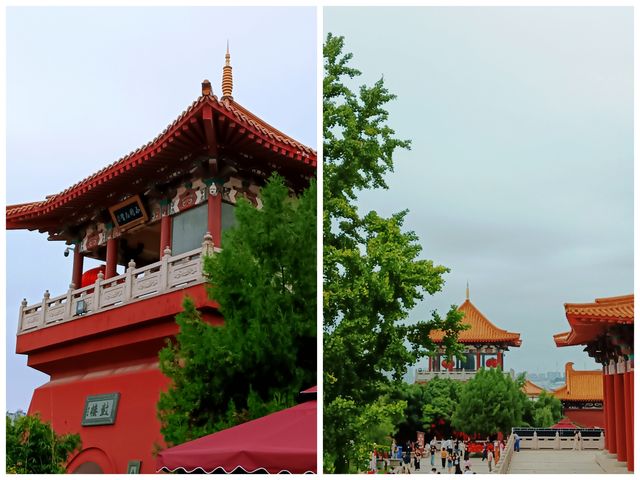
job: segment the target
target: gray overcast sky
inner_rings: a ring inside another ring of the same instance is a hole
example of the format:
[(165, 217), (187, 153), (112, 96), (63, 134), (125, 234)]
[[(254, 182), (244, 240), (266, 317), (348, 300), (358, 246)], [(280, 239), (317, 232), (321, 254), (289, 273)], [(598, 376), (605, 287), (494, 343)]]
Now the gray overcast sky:
[(556, 349), (552, 335), (569, 329), (562, 306), (566, 302), (590, 302), (599, 297), (627, 294), (633, 290), (633, 8), (450, 8), (327, 8), (324, 12), (324, 31), (346, 36), (346, 50), (354, 54), (352, 65), (364, 72), (357, 82), (371, 84), (384, 74), (385, 84), (398, 98), (390, 104), (390, 122), (399, 137), (413, 140), (413, 149), (396, 154), (394, 173), (388, 175), (389, 190), (362, 193), (359, 204), (362, 210), (374, 209), (386, 215), (409, 207), (406, 227), (419, 234), (425, 257), (452, 268), (442, 293), (427, 298), (411, 315), (412, 320), (427, 317), (434, 308), (445, 312), (449, 305), (464, 302), (466, 281), (470, 281), (471, 301), (498, 326), (521, 334), (523, 344), (506, 355), (506, 368), (530, 372), (563, 371), (565, 362), (574, 361), (576, 369), (599, 368), (579, 347)]
[[(8, 8), (7, 13), (7, 204), (39, 200), (66, 188), (153, 139), (200, 95), (202, 79), (208, 78), (219, 96), (227, 38), (230, 42), (234, 81), (234, 99), (275, 127), (307, 145), (316, 148), (316, 8), (147, 8)], [(26, 366), (26, 357), (14, 354), (18, 308), (24, 296), (30, 304), (38, 302), (47, 288), (53, 296), (66, 292), (71, 276), (71, 257), (64, 258), (62, 242), (47, 242), (45, 233), (12, 230), (7, 233), (7, 285), (6, 306), (7, 410), (27, 409), (33, 389), (49, 378)]]

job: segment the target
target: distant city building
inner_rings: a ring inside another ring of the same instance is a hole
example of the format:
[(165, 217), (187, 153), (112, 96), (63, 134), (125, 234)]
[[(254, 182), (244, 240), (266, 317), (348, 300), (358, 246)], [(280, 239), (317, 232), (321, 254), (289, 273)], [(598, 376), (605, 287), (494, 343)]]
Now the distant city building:
[[(444, 356), (445, 352), (443, 347), (439, 348), (437, 355), (429, 360), (428, 368), (418, 368), (416, 372), (415, 383), (425, 383), (437, 376), (466, 381), (473, 377), (480, 368), (495, 368), (500, 367), (504, 372), (504, 352), (508, 351), (510, 347), (517, 347), (521, 345), (520, 334), (506, 331), (496, 326), (472, 304), (469, 298), (469, 289), (467, 285), (466, 300), (457, 310), (465, 314), (462, 323), (471, 327), (461, 332), (457, 341), (464, 345), (464, 352), (462, 356), (450, 361), (445, 360)], [(437, 345), (441, 345), (445, 335), (444, 331), (435, 330), (430, 333), (430, 337)]]
[(605, 448), (611, 454), (615, 454), (619, 461), (626, 462), (628, 471), (634, 471), (633, 428), (634, 402), (633, 398), (634, 373), (634, 294), (622, 296), (596, 299), (594, 303), (574, 304), (565, 304), (565, 315), (571, 327), (570, 331), (554, 335), (555, 344), (559, 347), (578, 345), (586, 345), (585, 351), (603, 366), (600, 387), (603, 395), (604, 407)]

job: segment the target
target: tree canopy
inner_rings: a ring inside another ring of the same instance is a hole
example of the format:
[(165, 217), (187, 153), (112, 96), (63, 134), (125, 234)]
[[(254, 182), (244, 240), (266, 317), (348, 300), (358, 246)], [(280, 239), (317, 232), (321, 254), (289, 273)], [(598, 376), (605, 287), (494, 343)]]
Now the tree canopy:
[(382, 78), (372, 86), (361, 86), (356, 94), (348, 86), (361, 72), (348, 65), (353, 55), (343, 52), (345, 39), (328, 34), (324, 47), (323, 117), (324, 187), (323, 235), (324, 315), (324, 429), (325, 471), (340, 473), (359, 470), (363, 467), (374, 439), (359, 428), (374, 421), (379, 425), (405, 408), (404, 402), (390, 400), (392, 384), (400, 382), (408, 366), (435, 348), (428, 335), (432, 329), (444, 329), (446, 334), (444, 345), (450, 355), (458, 352), (457, 335), (462, 328), (461, 315), (453, 305), (444, 319), (435, 312), (430, 320), (409, 324), (403, 321), (425, 293), (434, 294), (442, 288), (447, 268), (420, 257), (422, 250), (415, 232), (402, 230), (407, 210), (385, 218), (373, 211), (361, 215), (356, 204), (358, 192), (372, 188), (386, 188), (385, 175), (393, 170), (393, 156), (396, 149), (410, 149), (410, 141), (396, 138), (393, 129), (389, 127), (386, 105), (396, 97), (386, 89)]
[(81, 449), (81, 440), (79, 434), (71, 434), (57, 435), (50, 423), (42, 421), (37, 413), (36, 415), (28, 415), (6, 416), (6, 473), (31, 474), (56, 474), (65, 473), (66, 466), (70, 456), (76, 451)]
[(481, 368), (472, 379), (467, 382), (461, 392), (459, 403), (451, 419), (453, 428), (466, 433), (476, 433), (484, 435), (492, 435), (498, 432), (509, 432), (513, 426), (523, 426), (523, 415), (526, 403), (529, 402), (522, 390), (524, 382), (524, 374), (515, 380), (504, 374), (500, 368)]
[(315, 182), (298, 198), (292, 197), (282, 178), (275, 174), (261, 190), (262, 208), (257, 209), (241, 198), (236, 207), (236, 226), (223, 233), (224, 250), (205, 259), (204, 270), (210, 282), (209, 296), (216, 300), (224, 317), (224, 326), (213, 326), (203, 321), (191, 300), (185, 298), (184, 311), (175, 318), (180, 328), (175, 340), (160, 352), (160, 368), (171, 380), (170, 390), (162, 393), (158, 405), (158, 413), (165, 442), (171, 446), (217, 431), (292, 405), (295, 397), (300, 391), (317, 383), (316, 350), (316, 286), (317, 280), (316, 235), (316, 189)]

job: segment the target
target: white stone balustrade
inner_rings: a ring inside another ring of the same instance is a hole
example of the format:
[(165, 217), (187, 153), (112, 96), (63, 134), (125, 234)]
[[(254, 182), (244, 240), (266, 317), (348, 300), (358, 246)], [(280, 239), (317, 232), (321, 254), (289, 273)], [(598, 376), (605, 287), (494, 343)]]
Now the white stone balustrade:
[[(19, 315), (18, 334), (25, 333), (69, 321), (100, 312), (201, 283), (206, 282), (201, 269), (204, 256), (221, 251), (213, 246), (211, 235), (206, 235), (202, 247), (173, 257), (168, 247), (160, 261), (140, 268), (135, 268), (135, 262), (130, 261), (125, 273), (105, 280), (100, 272), (95, 283), (76, 290), (72, 284), (66, 294), (51, 298), (48, 289), (44, 295), (42, 301), (36, 304), (28, 305), (26, 299), (22, 301)], [(84, 308), (78, 308), (78, 302), (84, 302)]]

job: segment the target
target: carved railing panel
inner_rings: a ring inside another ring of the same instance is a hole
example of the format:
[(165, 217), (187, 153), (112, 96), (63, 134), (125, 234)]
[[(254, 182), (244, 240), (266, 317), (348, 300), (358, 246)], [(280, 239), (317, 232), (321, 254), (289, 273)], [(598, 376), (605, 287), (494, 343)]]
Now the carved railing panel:
[(23, 299), (20, 310), (18, 334), (72, 320), (107, 309), (114, 308), (161, 294), (191, 286), (205, 281), (202, 271), (203, 254), (208, 255), (221, 250), (214, 248), (209, 236), (205, 236), (205, 241), (202, 247), (173, 257), (167, 249), (159, 262), (139, 268), (135, 268), (135, 262), (130, 262), (124, 274), (104, 280), (101, 272), (95, 283), (79, 289), (70, 289), (66, 295), (50, 298), (48, 290), (45, 294), (42, 301), (31, 306)]

